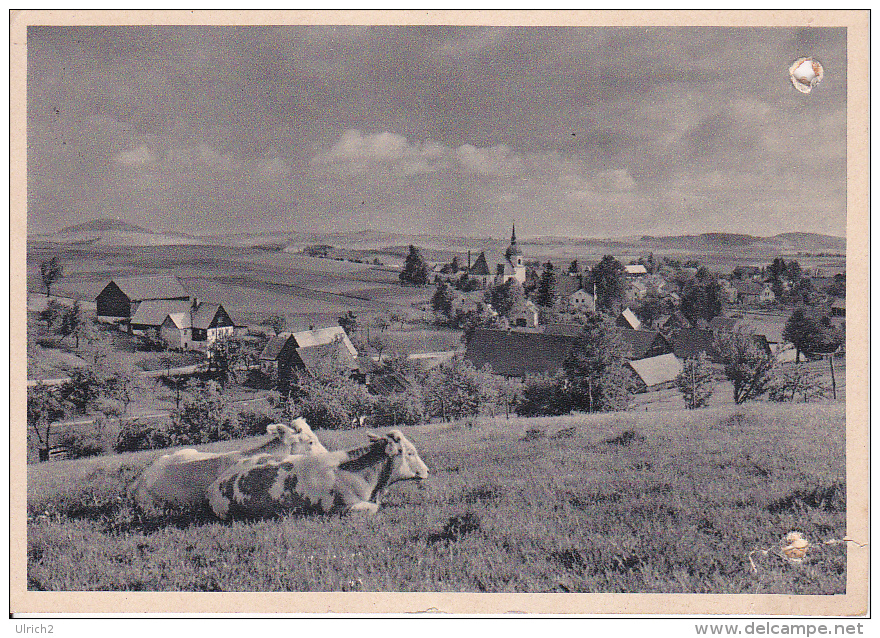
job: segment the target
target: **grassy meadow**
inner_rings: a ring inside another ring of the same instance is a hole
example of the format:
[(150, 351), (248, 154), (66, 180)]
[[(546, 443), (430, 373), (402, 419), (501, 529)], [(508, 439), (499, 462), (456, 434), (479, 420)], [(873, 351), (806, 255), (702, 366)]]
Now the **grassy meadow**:
[[(834, 594), (846, 592), (846, 544), (821, 544), (846, 535), (845, 430), (843, 404), (775, 405), (757, 404), (663, 413), (636, 412), (537, 419), (481, 419), (450, 424), (429, 424), (405, 429), (432, 472), (427, 482), (392, 485), (376, 517), (286, 517), (272, 520), (220, 522), (204, 511), (170, 511), (151, 517), (138, 513), (126, 496), (126, 486), (160, 451), (28, 466), (28, 583), (31, 590), (633, 592)], [(803, 562), (790, 562), (778, 553), (786, 534), (798, 530), (812, 543)], [(364, 444), (364, 431), (318, 432), (330, 449)], [(240, 441), (213, 446), (221, 450), (247, 443)]]

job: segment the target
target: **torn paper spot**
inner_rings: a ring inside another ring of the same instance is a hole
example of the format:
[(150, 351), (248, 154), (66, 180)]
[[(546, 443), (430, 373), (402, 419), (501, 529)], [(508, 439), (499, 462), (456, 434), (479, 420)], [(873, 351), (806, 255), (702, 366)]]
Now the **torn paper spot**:
[(822, 65), (811, 57), (805, 57), (797, 60), (790, 66), (789, 70), (792, 83), (797, 90), (803, 93), (809, 93), (824, 78), (824, 71)]
[(800, 562), (805, 557), (809, 542), (798, 532), (792, 532), (787, 535), (785, 539), (789, 544), (781, 549), (785, 557), (796, 562)]

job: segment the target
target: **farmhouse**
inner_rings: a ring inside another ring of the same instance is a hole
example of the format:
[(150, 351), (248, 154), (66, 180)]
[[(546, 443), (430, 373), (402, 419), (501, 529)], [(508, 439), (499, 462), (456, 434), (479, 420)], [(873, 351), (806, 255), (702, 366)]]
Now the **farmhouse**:
[(151, 329), (157, 330), (169, 347), (187, 349), (205, 349), (220, 338), (233, 336), (235, 327), (233, 320), (220, 304), (201, 303), (196, 299), (191, 302), (187, 301), (178, 301), (152, 300), (142, 302), (129, 322), (129, 333), (138, 334)]
[(616, 325), (620, 327), (638, 330), (641, 328), (642, 324), (631, 309), (627, 306), (618, 316), (616, 320)]
[(539, 312), (537, 307), (531, 300), (525, 299), (519, 299), (507, 315), (511, 325), (518, 327), (534, 328), (538, 326), (539, 318)]
[(735, 282), (734, 286), (737, 291), (737, 299), (740, 304), (752, 304), (769, 303), (775, 301), (775, 295), (770, 284), (751, 281)]
[(629, 277), (639, 277), (647, 275), (647, 270), (645, 266), (641, 264), (630, 264), (625, 266), (626, 276)]
[(629, 328), (617, 328), (625, 347), (626, 357), (631, 360), (636, 360), (665, 354), (670, 351), (670, 346), (666, 338), (658, 332), (654, 331), (627, 329)]
[(671, 386), (675, 379), (682, 370), (681, 361), (672, 353), (665, 354), (628, 362), (635, 374), (635, 388), (637, 392), (643, 392), (667, 388)]
[(143, 301), (162, 300), (189, 301), (189, 295), (174, 275), (157, 275), (153, 276), (117, 278), (111, 280), (96, 297), (97, 314), (99, 321), (118, 322), (126, 320), (133, 316)]
[(260, 356), (260, 369), (268, 377), (284, 380), (289, 378), (292, 370), (301, 370), (315, 373), (329, 356), (333, 356), (338, 364), (353, 373), (359, 370), (357, 350), (341, 327), (334, 326), (329, 328), (313, 329), (294, 333), (288, 332), (280, 333), (267, 344)]
[(577, 337), (563, 334), (551, 334), (535, 331), (477, 328), (471, 332), (467, 340), (465, 358), (478, 368), (489, 365), (494, 373), (502, 376), (522, 378), (531, 374), (553, 374), (562, 369), (565, 358), (578, 341)]
[(595, 300), (594, 296), (582, 288), (580, 288), (568, 297), (569, 304), (573, 307), (580, 310), (591, 312), (595, 312)]

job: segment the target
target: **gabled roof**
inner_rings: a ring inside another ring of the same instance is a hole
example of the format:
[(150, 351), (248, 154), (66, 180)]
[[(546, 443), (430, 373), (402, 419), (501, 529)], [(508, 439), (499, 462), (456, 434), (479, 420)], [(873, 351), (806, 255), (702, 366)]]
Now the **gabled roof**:
[(735, 318), (720, 316), (716, 316), (709, 322), (708, 329), (714, 333), (721, 331), (734, 331), (739, 322)]
[(648, 388), (653, 386), (672, 381), (678, 376), (682, 369), (682, 365), (680, 360), (672, 353), (628, 362), (630, 366)]
[(130, 323), (135, 325), (160, 326), (164, 321), (166, 317), (172, 314), (189, 314), (190, 302), (181, 300), (177, 301), (171, 300), (146, 300), (139, 304), (135, 313), (131, 318)]
[(750, 295), (754, 295), (758, 296), (762, 294), (765, 288), (765, 284), (752, 281), (735, 281), (734, 286), (737, 290), (739, 294)]
[(720, 354), (715, 346), (713, 333), (708, 330), (704, 330), (696, 328), (687, 328), (676, 331), (672, 338), (673, 353), (680, 359), (696, 358), (702, 352), (706, 353), (710, 360), (714, 362), (720, 362)]
[(339, 356), (337, 362), (346, 369), (351, 370), (359, 369), (356, 356), (351, 354), (346, 346), (341, 342), (333, 342), (303, 347), (296, 348), (296, 353), (304, 366), (310, 372), (315, 370), (325, 358), (334, 353), (334, 347)]
[(583, 331), (583, 325), (579, 324), (559, 323), (553, 323), (545, 325), (544, 332), (547, 334), (563, 335), (575, 337), (579, 336)]
[(375, 393), (384, 396), (388, 396), (397, 393), (404, 392), (412, 385), (401, 373), (391, 373), (377, 374), (370, 379), (369, 385), (369, 389)]
[(554, 373), (561, 369), (566, 356), (577, 342), (577, 337), (531, 331), (521, 331), (479, 328), (472, 331), (468, 340), (465, 357), (478, 368), (488, 364), (494, 373), (505, 376), (524, 377), (530, 374)]
[(579, 289), (581, 288), (581, 281), (579, 276), (571, 276), (567, 274), (562, 274), (557, 277), (557, 295), (564, 297), (568, 297)]
[(659, 339), (665, 341), (659, 332), (654, 331), (627, 329), (629, 328), (617, 328), (620, 334), (626, 349), (627, 354), (627, 358), (634, 360), (644, 358)]
[(188, 298), (188, 294), (175, 275), (157, 275), (152, 276), (114, 278), (110, 280), (132, 301), (138, 301), (158, 299)]
[(591, 298), (593, 297), (592, 293), (589, 291), (581, 287), (574, 291), (569, 297), (571, 297), (576, 294), (581, 292), (585, 295)]
[(642, 275), (647, 274), (647, 270), (644, 265), (640, 264), (630, 264), (625, 266), (626, 273), (630, 275)]
[(489, 269), (484, 252), (481, 252), (479, 256), (471, 268), (468, 274), (475, 275), (491, 275), (491, 271)]
[(688, 318), (679, 310), (677, 310), (661, 325), (665, 329), (678, 329), (691, 328), (692, 324)]
[(296, 332), (292, 334), (298, 348), (309, 348), (329, 344), (338, 338), (342, 343), (352, 358), (356, 358), (358, 354), (356, 349), (341, 326), (332, 326), (332, 327)]
[(263, 349), (260, 356), (260, 360), (276, 360), (278, 357), (281, 351), (291, 336), (291, 332), (282, 332), (271, 338), (267, 345)]
[(223, 307), (219, 304), (201, 303), (192, 313), (192, 327), (198, 329), (205, 329), (209, 328), (219, 310)]
[(642, 324), (631, 309), (628, 307), (619, 314), (618, 320), (625, 322), (628, 326), (634, 330), (639, 330)]
[(167, 315), (166, 320), (170, 320), (174, 325), (176, 327), (181, 330), (191, 328), (191, 315), (187, 312), (181, 312), (179, 313), (171, 313)]

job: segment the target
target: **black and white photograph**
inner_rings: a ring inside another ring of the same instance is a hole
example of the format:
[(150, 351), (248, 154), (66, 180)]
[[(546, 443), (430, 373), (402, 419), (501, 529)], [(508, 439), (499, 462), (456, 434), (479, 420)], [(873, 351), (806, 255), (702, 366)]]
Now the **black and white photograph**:
[[(509, 22), (476, 13), (372, 20), (362, 14), (289, 14), (284, 22), (215, 12), (157, 20), (134, 10), (121, 19), (34, 13), (21, 15), (20, 95), (21, 159), (13, 175), (13, 217), (20, 219), (19, 313), (11, 452), (21, 480), (11, 516), (21, 524), (20, 557), (13, 550), (13, 611), (236, 611), (231, 602), (186, 603), (188, 592), (299, 593), (285, 612), (400, 611), (619, 613), (625, 603), (581, 594), (665, 594), (643, 602), (647, 613), (718, 613), (728, 599), (739, 613), (867, 613), (867, 448), (855, 444), (867, 435), (867, 117), (852, 107), (867, 95), (867, 13), (767, 14), (768, 22), (713, 23), (711, 12), (660, 20), (585, 24), (531, 12)], [(247, 609), (273, 612), (279, 599), (267, 598)], [(518, 600), (456, 594), (533, 594)], [(127, 592), (123, 610), (105, 592)]]

